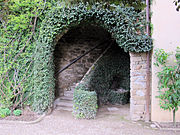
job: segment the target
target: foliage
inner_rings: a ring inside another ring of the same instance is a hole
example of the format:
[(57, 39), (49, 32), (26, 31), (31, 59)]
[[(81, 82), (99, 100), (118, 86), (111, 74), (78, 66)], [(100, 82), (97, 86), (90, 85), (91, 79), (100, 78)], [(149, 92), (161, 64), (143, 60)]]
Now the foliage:
[(180, 47), (177, 47), (176, 54), (176, 59), (178, 64), (180, 64)]
[(1, 106), (0, 111), (0, 117), (3, 118), (10, 115), (11, 113), (10, 109), (6, 108), (2, 108)]
[(179, 11), (180, 7), (180, 0), (174, 0), (175, 6), (176, 6), (176, 10)]
[(160, 99), (160, 107), (165, 110), (173, 111), (173, 120), (175, 124), (175, 113), (180, 105), (180, 62), (179, 64), (180, 58), (179, 59), (180, 53), (180, 48), (177, 48), (176, 57), (177, 61), (175, 65), (173, 67), (172, 65), (170, 66), (167, 65), (167, 60), (170, 55), (170, 54), (165, 52), (163, 49), (159, 49), (155, 51), (155, 58), (156, 60), (155, 64), (158, 68), (161, 64), (161, 71), (158, 72), (157, 75), (159, 79), (159, 96), (156, 97)]
[(94, 5), (90, 8), (86, 5), (79, 3), (79, 4), (67, 8), (65, 7), (55, 7), (47, 13), (45, 18), (41, 25), (40, 32), (38, 39), (36, 43), (37, 48), (35, 52), (34, 70), (34, 76), (33, 80), (34, 86), (34, 92), (35, 92), (33, 104), (34, 109), (41, 112), (45, 111), (50, 105), (51, 107), (54, 97), (54, 71), (53, 54), (56, 43), (56, 37), (61, 37), (67, 30), (77, 26), (90, 23), (91, 24), (100, 26), (109, 32), (116, 41), (118, 45), (126, 51), (141, 52), (146, 52), (152, 50), (152, 42), (151, 38), (144, 34), (145, 19), (144, 13), (140, 13), (136, 12), (133, 8), (123, 8), (119, 6), (114, 6), (114, 10), (106, 9), (103, 8), (103, 4), (98, 4)]
[(168, 57), (172, 54), (171, 53), (167, 53), (162, 49), (157, 49), (156, 51), (155, 49), (155, 54), (156, 62), (153, 64), (158, 67), (161, 65), (165, 65)]
[(91, 119), (95, 118), (97, 111), (97, 96), (96, 92), (94, 92), (86, 91), (80, 88), (79, 88), (74, 91), (73, 100), (73, 115), (77, 118), (82, 118)]
[(106, 3), (106, 7), (107, 7), (111, 4), (119, 5), (129, 7), (133, 7), (137, 10), (141, 10), (145, 8), (146, 6), (144, 2), (144, 0), (62, 0), (63, 3), (64, 1), (64, 3), (69, 5), (76, 4), (80, 2), (84, 2), (84, 4), (88, 2), (90, 5), (93, 5), (98, 2), (102, 3)]
[(32, 82), (32, 70), (35, 44), (33, 43), (36, 37), (35, 33), (38, 33), (37, 27), (43, 15), (43, 10), (50, 6), (46, 6), (46, 3), (40, 0), (33, 0), (35, 1), (27, 0), (1, 0), (0, 6), (0, 10), (1, 10), (3, 14), (1, 14), (0, 19), (0, 64), (0, 103), (4, 106), (10, 108), (13, 110), (17, 108), (18, 106), (22, 106), (28, 99), (33, 93), (32, 92), (33, 87)]
[[(83, 79), (82, 80), (79, 85), (84, 89), (82, 90), (90, 91), (94, 91), (96, 92), (98, 96), (98, 100), (99, 104), (105, 104), (110, 103), (114, 104), (116, 103), (125, 104), (130, 101), (129, 100), (130, 80), (130, 61), (129, 54), (124, 52), (123, 51), (123, 50), (116, 45), (118, 44), (113, 44), (111, 48), (100, 58), (98, 60), (90, 69)], [(116, 90), (121, 88), (122, 89), (128, 90), (125, 92), (120, 93)]]
[(122, 8), (119, 6), (113, 6), (107, 7), (107, 4), (95, 4), (94, 6), (86, 5), (81, 3), (70, 7), (63, 7), (62, 3), (57, 2), (57, 0), (0, 0), (0, 43), (0, 103), (5, 107), (7, 107), (13, 110), (26, 104), (33, 104), (35, 110), (41, 112), (46, 110), (52, 104), (54, 96), (54, 82), (53, 52), (55, 44), (53, 42), (56, 36), (71, 28), (83, 23), (90, 23), (101, 26), (110, 32), (119, 45), (127, 51), (145, 52), (151, 50), (152, 46), (152, 42), (150, 38), (144, 34), (144, 29), (145, 23), (144, 14), (136, 12), (133, 8)]
[(13, 111), (13, 114), (16, 116), (20, 116), (22, 114), (22, 110), (18, 109), (17, 109)]
[[(5, 30), (8, 30), (6, 31), (14, 33), (17, 31), (21, 33), (24, 29), (27, 32), (31, 32), (30, 31), (33, 26), (33, 20), (38, 16), (40, 20), (42, 14), (45, 9), (49, 7), (48, 5), (49, 3), (47, 2), (46, 4), (44, 1), (40, 0), (17, 0), (2, 0), (2, 4), (0, 5), (1, 9), (1, 10), (4, 14), (3, 13), (1, 17), (2, 19), (0, 20), (6, 23), (3, 23)], [(29, 33), (25, 33), (27, 34)]]
[(108, 101), (112, 104), (122, 104), (123, 105), (129, 103), (130, 95), (130, 91), (128, 90), (120, 92), (118, 91), (110, 90), (107, 96), (108, 96)]

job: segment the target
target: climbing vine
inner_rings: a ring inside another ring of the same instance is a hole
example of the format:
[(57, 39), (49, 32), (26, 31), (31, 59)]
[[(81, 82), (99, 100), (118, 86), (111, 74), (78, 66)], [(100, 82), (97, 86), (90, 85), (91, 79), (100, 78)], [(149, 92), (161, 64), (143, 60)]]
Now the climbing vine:
[(136, 9), (134, 10), (140, 11), (144, 9), (146, 7), (145, 0), (63, 0), (61, 1), (65, 3), (64, 4), (70, 5), (80, 3), (78, 2), (82, 2), (87, 3), (87, 2), (91, 5), (93, 5), (98, 2), (105, 3), (106, 3), (106, 7), (107, 7), (111, 4), (119, 5), (129, 7), (133, 7)]
[(145, 19), (144, 13), (139, 13), (134, 10), (134, 8), (129, 8), (117, 6), (113, 6), (111, 9), (103, 8), (104, 4), (98, 3), (89, 8), (88, 4), (79, 3), (79, 4), (69, 7), (64, 7), (58, 6), (54, 8), (47, 13), (45, 18), (41, 25), (39, 37), (36, 43), (37, 48), (35, 52), (34, 73), (34, 89), (35, 93), (34, 98), (34, 102), (33, 106), (36, 111), (45, 111), (50, 105), (51, 107), (54, 97), (54, 73), (53, 54), (57, 39), (58, 39), (66, 32), (70, 29), (79, 25), (87, 24), (89, 23), (95, 25), (101, 26), (111, 34), (113, 38), (119, 46), (125, 50), (123, 51), (142, 52), (146, 52), (152, 50), (152, 42), (151, 38), (144, 33)]
[(36, 39), (38, 31), (37, 27), (38, 27), (43, 17), (44, 9), (48, 10), (49, 5), (46, 5), (47, 3), (40, 0), (33, 1), (29, 0), (18, 0), (20, 1), (12, 0), (0, 0), (0, 9), (3, 14), (0, 15), (0, 73), (0, 107), (9, 108), (13, 111), (17, 108), (21, 108), (25, 102), (27, 102), (33, 94), (32, 90), (33, 88), (33, 84), (31, 80), (32, 78), (32, 70), (34, 58), (34, 51), (35, 47), (34, 40)]

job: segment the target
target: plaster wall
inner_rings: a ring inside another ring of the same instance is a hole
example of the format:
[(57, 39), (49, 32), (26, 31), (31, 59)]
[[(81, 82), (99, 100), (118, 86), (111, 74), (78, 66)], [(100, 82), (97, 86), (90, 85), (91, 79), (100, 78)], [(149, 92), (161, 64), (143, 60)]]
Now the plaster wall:
[[(153, 12), (152, 16), (153, 32), (152, 36), (154, 44), (154, 50), (158, 48), (161, 48), (168, 52), (175, 52), (177, 46), (180, 46), (180, 12), (177, 12), (174, 5), (173, 0), (153, 0), (152, 11)], [(154, 97), (158, 95), (158, 87), (157, 89), (158, 83), (158, 79), (156, 76), (157, 71), (159, 71), (158, 67), (157, 69), (153, 64), (155, 60), (152, 56), (152, 90), (151, 115), (151, 119), (152, 121), (165, 122), (171, 122), (173, 117), (171, 112), (160, 109), (159, 104), (159, 100)], [(180, 122), (180, 110), (179, 110), (176, 115), (176, 120)], [(173, 62), (175, 58), (173, 55), (169, 61), (169, 65), (174, 64)]]

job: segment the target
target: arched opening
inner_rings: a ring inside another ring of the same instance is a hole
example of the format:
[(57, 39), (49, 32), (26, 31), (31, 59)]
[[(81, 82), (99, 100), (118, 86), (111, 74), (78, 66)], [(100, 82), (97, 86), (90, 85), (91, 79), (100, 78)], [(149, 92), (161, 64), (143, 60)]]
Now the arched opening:
[[(115, 10), (108, 9), (104, 9), (101, 3), (95, 5), (89, 9), (88, 5), (80, 4), (68, 8), (64, 7), (63, 8), (57, 7), (49, 11), (41, 26), (39, 36), (36, 42), (36, 47), (34, 60), (33, 75), (34, 92), (33, 101), (33, 105), (34, 110), (41, 113), (53, 107), (55, 82), (54, 79), (54, 52), (57, 42), (67, 31), (75, 27), (80, 26), (84, 21), (87, 25), (91, 24), (95, 24), (96, 26), (100, 26), (110, 33), (111, 37), (115, 40), (119, 47), (123, 48), (124, 52), (129, 52), (130, 56), (130, 68), (131, 66), (130, 75), (130, 85), (131, 92), (130, 111), (132, 120), (137, 120), (144, 119), (145, 105), (146, 100), (145, 97), (146, 85), (145, 81), (146, 75), (146, 52), (152, 50), (152, 42), (151, 38), (144, 33), (144, 16), (131, 8), (125, 8), (118, 6), (113, 8)], [(82, 91), (89, 96), (87, 97), (94, 95), (95, 98), (96, 93), (89, 93)], [(120, 76), (114, 76), (110, 82), (114, 82)], [(97, 33), (93, 34), (97, 36)]]
[[(98, 101), (98, 106), (119, 104), (123, 105), (129, 103), (130, 97), (130, 58), (129, 53), (124, 52), (124, 50), (117, 45), (115, 41), (111, 38), (111, 34), (105, 30), (101, 27), (93, 25), (81, 25), (71, 29), (64, 35), (61, 38), (58, 42), (55, 48), (54, 54), (55, 72), (55, 98), (56, 96), (55, 105), (59, 110), (72, 110), (72, 106), (73, 94), (75, 87), (79, 87), (81, 85), (86, 86), (83, 88), (89, 91), (94, 91), (97, 93)], [(70, 63), (79, 56), (83, 55), (86, 52), (93, 48), (97, 45), (103, 41), (107, 41), (100, 46), (96, 48), (92, 51), (73, 64), (61, 73), (57, 74), (61, 69)]]
[(57, 97), (61, 95), (66, 91), (71, 90), (71, 87), (80, 82), (80, 81), (98, 57), (99, 57), (106, 47), (106, 46), (102, 45), (96, 48), (73, 64), (68, 68), (62, 72), (57, 74), (56, 73), (74, 60), (88, 51), (93, 48), (101, 42), (107, 40), (111, 40), (111, 37), (109, 33), (100, 27), (96, 26), (92, 26), (83, 25), (85, 26), (80, 26), (70, 29), (58, 42), (55, 48), (54, 57), (56, 80), (55, 92), (55, 96)]

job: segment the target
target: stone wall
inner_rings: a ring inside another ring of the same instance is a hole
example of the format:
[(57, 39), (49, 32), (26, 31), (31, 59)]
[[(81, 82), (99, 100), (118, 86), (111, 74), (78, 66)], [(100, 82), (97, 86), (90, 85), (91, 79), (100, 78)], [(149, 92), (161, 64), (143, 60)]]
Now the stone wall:
[(131, 75), (130, 79), (131, 81), (130, 89), (131, 87), (130, 109), (131, 119), (134, 120), (145, 120), (146, 102), (146, 71), (147, 67), (146, 61), (147, 63), (146, 54), (147, 53), (130, 53), (130, 57), (131, 63), (130, 65), (131, 69), (130, 73)]
[[(81, 27), (74, 29), (72, 29), (69, 31), (61, 38), (56, 46), (54, 55), (55, 57), (54, 64), (55, 62), (55, 72), (57, 72), (64, 67), (70, 63), (79, 56), (80, 56), (89, 50), (97, 45), (103, 40), (105, 40), (109, 38), (109, 34), (105, 31), (102, 29), (98, 27), (88, 27), (84, 26), (86, 27)], [(86, 55), (68, 68), (64, 71), (56, 76), (56, 94), (55, 92), (56, 97), (60, 96), (65, 90), (71, 90), (71, 87), (82, 79), (84, 75), (92, 65), (95, 61), (101, 54), (107, 46), (105, 45), (100, 46), (102, 47), (97, 48), (93, 51)]]

